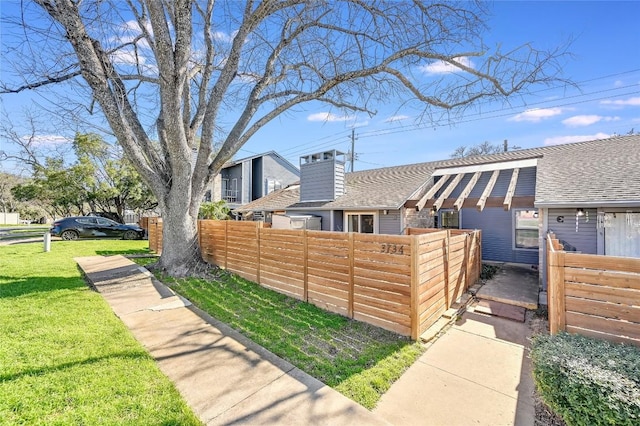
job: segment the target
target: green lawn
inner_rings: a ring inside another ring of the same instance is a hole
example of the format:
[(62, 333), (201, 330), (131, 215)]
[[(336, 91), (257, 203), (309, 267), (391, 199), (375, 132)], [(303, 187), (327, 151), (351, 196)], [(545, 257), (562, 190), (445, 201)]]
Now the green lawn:
[[(159, 276), (161, 280), (215, 318), (229, 325), (272, 352), (367, 408), (373, 408), (381, 396), (420, 355), (423, 351), (422, 346), (394, 333), (321, 310), (313, 305), (290, 298), (220, 270), (216, 280), (190, 279), (173, 280), (167, 277)], [(149, 259), (133, 259), (143, 265), (153, 261)]]
[(51, 253), (43, 253), (41, 243), (0, 246), (0, 424), (44, 424), (51, 425), (88, 424), (188, 425), (200, 423), (169, 380), (160, 372), (154, 361), (115, 315), (100, 295), (88, 289), (72, 257), (103, 254), (146, 252), (147, 241), (86, 240), (69, 242), (53, 241)]

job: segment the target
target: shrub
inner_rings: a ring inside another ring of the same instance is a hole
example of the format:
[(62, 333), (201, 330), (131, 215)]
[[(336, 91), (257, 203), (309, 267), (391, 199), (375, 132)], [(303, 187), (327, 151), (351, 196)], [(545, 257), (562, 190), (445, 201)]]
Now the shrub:
[(480, 277), (481, 280), (487, 280), (492, 278), (497, 272), (500, 269), (499, 266), (488, 264), (484, 264), (483, 262)]
[(215, 202), (208, 202), (202, 203), (198, 215), (200, 219), (210, 219), (225, 220), (229, 219), (230, 210), (226, 203), (227, 202), (223, 200)]
[(538, 392), (546, 404), (564, 419), (568, 425), (640, 425), (640, 351), (637, 347), (611, 343), (572, 334), (561, 333), (553, 336), (539, 335), (533, 339), (531, 354), (533, 365), (533, 374)]

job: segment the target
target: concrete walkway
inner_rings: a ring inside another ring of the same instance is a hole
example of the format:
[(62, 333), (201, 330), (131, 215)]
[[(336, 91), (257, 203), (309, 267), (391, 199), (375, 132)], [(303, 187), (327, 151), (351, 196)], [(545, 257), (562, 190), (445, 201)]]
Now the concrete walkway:
[(207, 425), (234, 424), (323, 425), (530, 425), (534, 424), (533, 385), (526, 351), (529, 328), (526, 324), (468, 311), (449, 329), (430, 344), (427, 351), (385, 394), (372, 413), (194, 307), (152, 277), (147, 271), (122, 256), (76, 258), (90, 281), (103, 296), (118, 316), (157, 361), (160, 368), (174, 383), (189, 405)]
[(534, 387), (529, 360), (526, 350), (530, 333), (529, 326), (523, 323), (472, 312), (465, 312), (462, 318), (433, 343), (417, 362), (412, 365), (381, 399), (374, 411), (379, 416), (397, 425), (533, 425), (535, 416), (533, 396)]
[(118, 316), (157, 361), (160, 368), (174, 383), (187, 402), (203, 422), (209, 425), (235, 424), (324, 425), (383, 425), (387, 422), (324, 384), (250, 341), (196, 308), (150, 276), (148, 272), (122, 256), (75, 258), (89, 280), (104, 297)]

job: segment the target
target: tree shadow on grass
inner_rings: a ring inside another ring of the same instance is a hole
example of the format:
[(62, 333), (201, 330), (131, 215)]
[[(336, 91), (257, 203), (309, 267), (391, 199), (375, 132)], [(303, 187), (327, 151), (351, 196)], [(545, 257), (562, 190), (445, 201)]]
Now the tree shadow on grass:
[(34, 276), (36, 277), (17, 278), (13, 276), (0, 276), (0, 299), (25, 296), (25, 295), (63, 290), (71, 290), (85, 288), (86, 284), (82, 277), (53, 277), (49, 276), (43, 277)]
[(156, 254), (148, 249), (131, 249), (129, 250), (96, 250), (96, 255), (106, 256), (119, 255), (127, 256), (128, 255), (141, 255), (156, 256)]
[(141, 359), (151, 359), (148, 353), (142, 350), (134, 351), (133, 349), (128, 351), (123, 351), (95, 357), (91, 357), (81, 360), (62, 363), (52, 366), (45, 366), (37, 368), (28, 368), (22, 371), (8, 374), (0, 374), (0, 382), (16, 380), (26, 376), (42, 375), (56, 372), (68, 369), (76, 366), (91, 365), (105, 360), (114, 359), (130, 359), (134, 360)]

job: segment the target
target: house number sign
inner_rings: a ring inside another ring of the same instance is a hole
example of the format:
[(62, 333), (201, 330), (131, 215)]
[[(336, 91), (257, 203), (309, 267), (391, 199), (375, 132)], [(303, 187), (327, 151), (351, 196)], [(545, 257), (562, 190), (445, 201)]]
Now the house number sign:
[(403, 255), (403, 245), (400, 245), (383, 243), (381, 246), (381, 253), (395, 254), (399, 255)]

